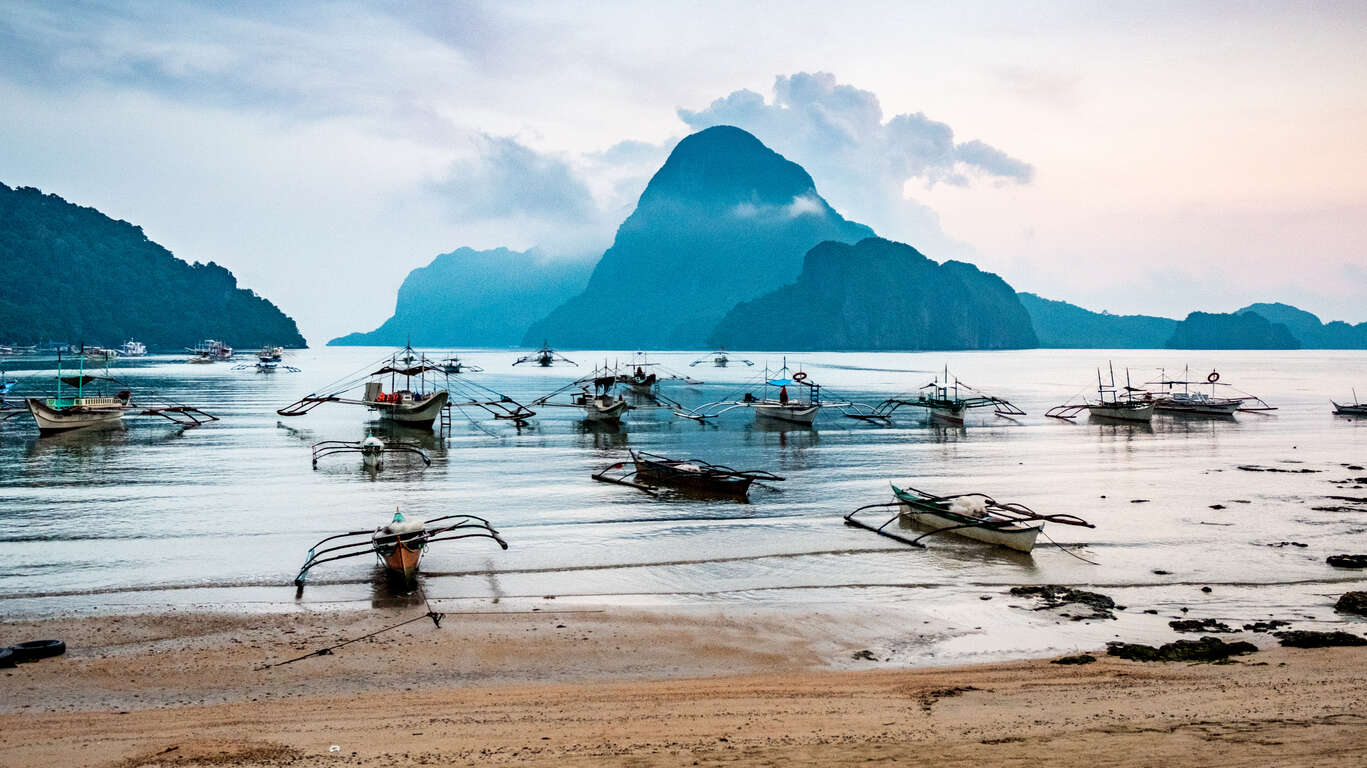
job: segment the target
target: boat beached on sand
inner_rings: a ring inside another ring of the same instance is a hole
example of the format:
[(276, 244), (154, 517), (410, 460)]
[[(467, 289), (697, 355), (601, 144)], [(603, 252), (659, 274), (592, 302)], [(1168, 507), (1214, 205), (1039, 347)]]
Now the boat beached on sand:
[(412, 583), (419, 569), (420, 562), (429, 545), (437, 542), (469, 538), (490, 538), (506, 550), (508, 545), (486, 519), (470, 515), (446, 515), (426, 520), (408, 517), (396, 510), (391, 521), (372, 530), (353, 531), (324, 538), (309, 550), (304, 563), (294, 580), (295, 586), (302, 592), (311, 569), (320, 564), (373, 553), (390, 578), (405, 585)]
[[(924, 547), (922, 540), (932, 535), (946, 533), (1027, 553), (1031, 552), (1046, 522), (1094, 528), (1095, 526), (1075, 516), (1066, 514), (1041, 515), (1019, 503), (1000, 503), (985, 494), (973, 493), (936, 496), (910, 487), (902, 488), (892, 485), (894, 502), (866, 505), (851, 512), (844, 517), (845, 524), (862, 528), (913, 546)], [(898, 510), (893, 517), (877, 526), (864, 522), (855, 516), (868, 509), (894, 507)], [(894, 521), (909, 527), (916, 527), (928, 531), (912, 538), (887, 530)]]

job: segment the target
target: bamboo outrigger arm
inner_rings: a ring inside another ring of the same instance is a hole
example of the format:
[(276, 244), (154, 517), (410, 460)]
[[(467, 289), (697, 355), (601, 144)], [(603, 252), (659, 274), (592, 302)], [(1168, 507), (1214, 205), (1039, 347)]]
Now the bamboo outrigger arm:
[(148, 407), (139, 412), (140, 415), (161, 416), (178, 425), (191, 428), (200, 426), (207, 423), (221, 419), (192, 406), (167, 406), (165, 407)]
[[(366, 447), (363, 442), (355, 441), (324, 441), (313, 444), (312, 466), (315, 470), (320, 459), (330, 456), (345, 453), (363, 453)], [(381, 450), (385, 453), (404, 453), (418, 455), (426, 467), (431, 465), (431, 460), (427, 453), (417, 444), (397, 441), (383, 443)]]
[(1089, 405), (1085, 404), (1068, 404), (1056, 406), (1045, 412), (1046, 417), (1068, 420), (1074, 419), (1083, 413), (1087, 411)]

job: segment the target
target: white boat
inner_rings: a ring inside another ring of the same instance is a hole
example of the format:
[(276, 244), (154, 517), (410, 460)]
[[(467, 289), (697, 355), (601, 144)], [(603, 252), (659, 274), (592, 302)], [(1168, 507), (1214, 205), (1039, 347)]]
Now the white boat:
[(128, 392), (120, 392), (118, 396), (35, 398), (27, 398), (26, 403), (37, 424), (41, 436), (90, 427), (115, 425), (120, 422), (131, 407)]
[(145, 356), (147, 353), (147, 348), (143, 343), (135, 340), (129, 339), (124, 342), (118, 349), (119, 353), (124, 356), (134, 357)]
[(1150, 398), (1135, 398), (1136, 393), (1150, 394), (1145, 390), (1131, 386), (1128, 368), (1126, 372), (1126, 384), (1122, 390), (1116, 385), (1113, 364), (1108, 364), (1110, 375), (1109, 383), (1103, 381), (1098, 367), (1097, 374), (1097, 400), (1057, 406), (1046, 411), (1045, 416), (1062, 419), (1072, 419), (1084, 412), (1098, 418), (1141, 423), (1151, 423), (1156, 403)]
[[(201, 342), (195, 347), (186, 349), (192, 356), (190, 362), (204, 362), (227, 361), (232, 359), (234, 353), (233, 348), (218, 340), (209, 339)], [(206, 361), (197, 358), (208, 358)]]
[(821, 386), (812, 381), (804, 371), (791, 372), (785, 361), (782, 366), (771, 375), (767, 366), (762, 379), (755, 383), (762, 383), (762, 395), (758, 397), (748, 392), (740, 400), (705, 403), (688, 410), (675, 409), (676, 416), (701, 422), (718, 417), (728, 411), (739, 408), (752, 408), (756, 423), (777, 423), (811, 427), (823, 407), (848, 408), (855, 404), (848, 402), (824, 402), (821, 397)]
[[(1190, 380), (1189, 369), (1184, 369), (1183, 380), (1167, 380), (1164, 371), (1160, 369), (1160, 377), (1157, 381), (1145, 383), (1144, 387), (1149, 390), (1142, 399), (1154, 403), (1156, 411), (1169, 414), (1207, 416), (1231, 416), (1244, 407), (1246, 402), (1251, 400), (1261, 403), (1260, 399), (1253, 397), (1220, 397), (1215, 394), (1216, 386), (1229, 386), (1220, 382), (1220, 374), (1214, 370), (1202, 381)], [(1192, 385), (1210, 387), (1210, 394), (1192, 390)]]
[[(911, 488), (901, 488), (893, 485), (894, 502), (864, 505), (844, 517), (846, 524), (862, 528), (914, 546), (923, 547), (922, 540), (943, 533), (1030, 553), (1046, 522), (1086, 527), (1095, 526), (1071, 514), (1042, 515), (1019, 503), (1000, 503), (985, 494), (973, 493), (937, 496)], [(897, 507), (897, 515), (878, 526), (857, 518), (860, 512), (875, 508), (885, 508), (891, 506)], [(910, 539), (888, 529), (894, 521), (905, 527), (915, 527), (927, 532)]]
[(444, 390), (429, 392), (415, 392), (406, 388), (395, 392), (384, 393), (382, 381), (367, 382), (363, 398), (364, 404), (378, 414), (380, 418), (410, 425), (430, 427), (445, 406), (448, 400), (448, 393)]
[(584, 410), (584, 417), (585, 421), (602, 422), (619, 422), (622, 417), (632, 406), (620, 397), (614, 398), (607, 394), (601, 394), (590, 396), (586, 394), (577, 398)]
[(627, 386), (626, 377), (619, 375), (616, 368), (608, 368), (606, 362), (602, 368), (595, 368), (593, 373), (569, 383), (552, 392), (533, 401), (531, 406), (570, 407), (582, 410), (584, 420), (588, 422), (614, 424), (619, 423), (627, 412), (637, 407), (628, 402), (619, 392), (620, 387)]
[(996, 415), (1008, 417), (1026, 415), (1023, 411), (1007, 400), (981, 392), (960, 381), (956, 375), (952, 380), (946, 365), (943, 381), (938, 375), (933, 381), (922, 386), (915, 395), (897, 395), (872, 406), (861, 403), (852, 403), (846, 417), (872, 422), (891, 423), (894, 412), (903, 407), (925, 408), (932, 422), (958, 427), (964, 426), (964, 415), (970, 409), (992, 407)]
[[(706, 362), (709, 362), (716, 367), (723, 368), (728, 366), (731, 360), (727, 352), (723, 348), (709, 353), (705, 356), (690, 363), (690, 368)], [(755, 365), (752, 361), (743, 359), (738, 362), (744, 363), (747, 367)]]
[(753, 407), (756, 419), (766, 419), (802, 425), (812, 425), (822, 406), (818, 403), (801, 403), (783, 402), (776, 400), (763, 400), (755, 403)]
[(267, 345), (257, 352), (258, 361), (265, 363), (270, 362), (278, 363), (282, 360), (284, 351), (282, 347), (278, 346)]
[(119, 351), (98, 346), (90, 346), (81, 348), (81, 355), (86, 359), (95, 362), (103, 362), (115, 359), (119, 356)]

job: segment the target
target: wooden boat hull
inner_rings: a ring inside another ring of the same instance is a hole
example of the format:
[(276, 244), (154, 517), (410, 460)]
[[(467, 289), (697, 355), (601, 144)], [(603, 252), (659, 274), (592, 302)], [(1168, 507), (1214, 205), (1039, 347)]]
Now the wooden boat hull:
[(625, 401), (614, 401), (609, 405), (605, 406), (594, 400), (590, 400), (584, 407), (584, 419), (591, 422), (608, 423), (618, 422), (631, 406)]
[(964, 415), (965, 409), (961, 407), (956, 408), (952, 407), (930, 406), (928, 409), (931, 420), (937, 422), (961, 427), (964, 423)]
[(812, 425), (820, 409), (820, 405), (811, 405), (768, 403), (763, 403), (754, 405), (755, 418), (801, 425)]
[(391, 577), (409, 582), (414, 579), (419, 569), (419, 565), (424, 549), (411, 549), (401, 544), (396, 546), (386, 554), (381, 555), (381, 561)]
[(1184, 415), (1223, 416), (1233, 416), (1242, 404), (1242, 401), (1230, 399), (1188, 398), (1173, 397), (1160, 399), (1155, 402), (1155, 411), (1163, 413)]
[(378, 412), (381, 418), (406, 425), (430, 427), (448, 401), (448, 392), (441, 391), (419, 403), (404, 403), (370, 402), (369, 407)]
[(1132, 407), (1107, 404), (1087, 405), (1088, 412), (1092, 416), (1117, 420), (1147, 423), (1151, 422), (1155, 407), (1153, 403), (1149, 403)]
[(637, 477), (646, 484), (670, 486), (706, 494), (734, 497), (746, 497), (754, 478), (745, 477), (716, 477), (703, 472), (694, 472), (636, 457), (634, 463)]
[[(125, 404), (92, 405), (63, 408), (52, 408), (43, 398), (27, 398), (26, 403), (38, 426), (40, 435), (54, 434), (79, 429), (119, 424), (128, 408)], [(113, 398), (100, 398), (104, 400), (113, 400)]]
[(934, 513), (903, 501), (899, 506), (903, 520), (923, 529), (934, 531), (950, 528), (956, 529), (946, 533), (981, 542), (1005, 547), (1017, 551), (1028, 553), (1032, 551), (1035, 541), (1043, 527), (1043, 523), (1030, 524), (1014, 523), (1000, 527), (958, 527), (966, 524), (964, 519)]
[(1331, 401), (1335, 408), (1334, 412), (1336, 415), (1359, 416), (1367, 417), (1367, 404), (1341, 404)]

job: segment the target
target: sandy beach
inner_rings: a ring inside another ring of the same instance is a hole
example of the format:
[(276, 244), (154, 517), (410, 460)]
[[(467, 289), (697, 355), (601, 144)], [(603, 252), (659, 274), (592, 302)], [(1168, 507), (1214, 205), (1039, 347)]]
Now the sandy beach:
[(832, 646), (801, 621), (760, 612), (741, 618), (705, 609), (544, 608), (525, 612), (449, 614), (438, 629), (426, 618), (322, 656), (266, 667), (422, 614), (422, 609), (247, 615), (179, 613), (53, 619), (0, 624), (2, 638), (63, 637), (71, 648), (66, 655), (4, 670), (0, 741), (5, 766), (388, 765), (552, 764), (562, 766), (935, 764), (940, 765), (1011, 765), (1046, 760), (1056, 764), (1137, 765), (1215, 764), (1270, 765), (1356, 764), (1367, 757), (1367, 648), (1284, 649), (1267, 636), (1253, 637), (1264, 650), (1228, 664), (1140, 663), (1106, 657), (1085, 666), (1060, 666), (1041, 659), (947, 668), (894, 669), (874, 658), (866, 670), (848, 669), (851, 649)]

